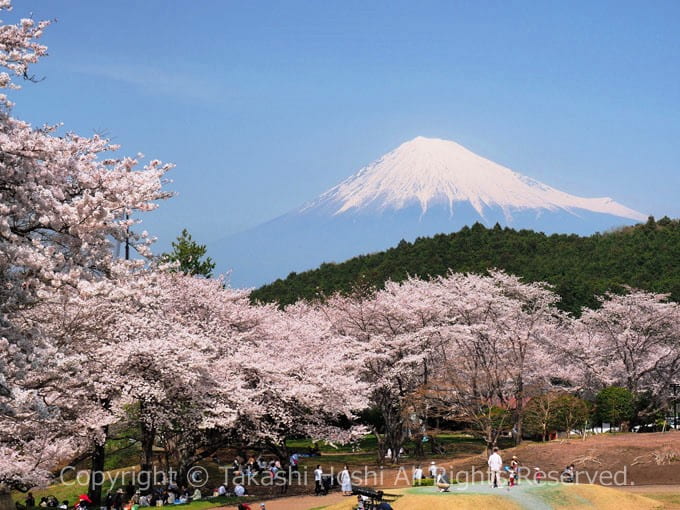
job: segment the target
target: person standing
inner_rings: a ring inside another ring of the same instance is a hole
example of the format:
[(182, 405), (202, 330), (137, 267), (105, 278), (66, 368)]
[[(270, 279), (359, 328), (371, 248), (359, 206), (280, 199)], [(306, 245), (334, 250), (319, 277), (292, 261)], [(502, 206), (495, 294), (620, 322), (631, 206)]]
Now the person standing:
[(121, 510), (123, 506), (124, 492), (122, 488), (119, 488), (116, 492), (115, 496), (113, 498), (112, 506), (114, 510)]
[(429, 468), (429, 477), (435, 479), (437, 475), (437, 467), (435, 461), (432, 461)]
[(314, 471), (315, 491), (315, 495), (317, 496), (321, 495), (322, 491), (323, 491), (322, 487), (322, 483), (323, 471), (320, 465), (317, 465), (315, 470)]
[(413, 473), (413, 485), (416, 486), (422, 486), (423, 471), (420, 465), (417, 465)]
[(339, 480), (341, 485), (341, 489), (343, 493), (343, 495), (348, 496), (352, 495), (352, 491), (351, 476), (348, 469), (347, 465), (345, 465), (339, 476)]
[(493, 453), (489, 457), (488, 461), (488, 465), (490, 474), (490, 483), (492, 488), (498, 488), (499, 485), (500, 473), (503, 466), (503, 462), (501, 456), (500, 456), (498, 447), (493, 447)]

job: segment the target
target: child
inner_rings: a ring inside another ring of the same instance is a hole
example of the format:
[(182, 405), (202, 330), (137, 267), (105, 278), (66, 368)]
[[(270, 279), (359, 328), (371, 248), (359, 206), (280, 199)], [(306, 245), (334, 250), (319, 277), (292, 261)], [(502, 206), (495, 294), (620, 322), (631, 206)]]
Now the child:
[(535, 482), (538, 484), (540, 483), (542, 478), (543, 478), (543, 474), (540, 470), (539, 467), (535, 467), (534, 470), (535, 471), (534, 478)]
[(517, 456), (513, 456), (510, 465), (511, 470), (514, 471), (515, 475), (515, 484), (518, 484), (520, 471), (519, 470), (520, 464), (519, 460)]

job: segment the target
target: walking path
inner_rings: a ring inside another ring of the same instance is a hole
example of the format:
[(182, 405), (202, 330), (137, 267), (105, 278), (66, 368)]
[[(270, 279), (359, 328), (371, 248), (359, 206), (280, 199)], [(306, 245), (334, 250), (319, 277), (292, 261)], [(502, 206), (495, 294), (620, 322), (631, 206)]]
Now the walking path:
[(505, 487), (493, 488), (487, 484), (479, 483), (474, 484), (455, 484), (450, 487), (449, 492), (438, 492), (432, 487), (420, 487), (407, 490), (407, 493), (412, 494), (440, 495), (443, 497), (451, 496), (457, 494), (478, 494), (505, 497), (511, 499), (517, 503), (523, 508), (534, 510), (551, 510), (552, 507), (546, 503), (543, 499), (536, 495), (536, 492), (540, 491), (545, 487), (549, 487), (549, 483), (541, 486), (534, 484), (523, 484), (510, 488)]
[[(340, 493), (332, 493), (325, 496), (297, 496), (280, 498), (264, 501), (266, 505), (266, 510), (309, 510), (320, 507), (327, 506), (343, 501), (347, 498)], [(253, 510), (259, 510), (259, 502), (249, 503)], [(234, 510), (237, 506), (227, 506), (217, 510)]]

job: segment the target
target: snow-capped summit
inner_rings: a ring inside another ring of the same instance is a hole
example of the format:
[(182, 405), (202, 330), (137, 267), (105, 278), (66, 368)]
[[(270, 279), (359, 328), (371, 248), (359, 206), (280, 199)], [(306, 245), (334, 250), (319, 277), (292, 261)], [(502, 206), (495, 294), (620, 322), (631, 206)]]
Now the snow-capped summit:
[(490, 161), (451, 141), (419, 137), (403, 144), (302, 207), (249, 230), (229, 237), (208, 248), (217, 260), (219, 271), (232, 269), (231, 282), (236, 287), (259, 285), (287, 275), (291, 271), (311, 269), (323, 262), (339, 262), (360, 254), (386, 249), (395, 245), (402, 239), (413, 240), (418, 237), (455, 232), (478, 221), (491, 227), (496, 223), (505, 226), (554, 233), (589, 234), (645, 220), (646, 216), (607, 198), (583, 198), (563, 192)]
[(485, 208), (499, 207), (507, 219), (512, 219), (512, 210), (542, 209), (550, 211), (564, 210), (572, 213), (577, 209), (644, 221), (645, 215), (621, 205), (609, 198), (582, 198), (562, 192), (477, 155), (459, 144), (447, 140), (418, 137), (403, 144), (320, 196), (317, 200), (303, 207), (302, 211), (321, 206), (334, 208), (334, 214), (371, 209), (384, 210), (388, 209), (399, 210), (417, 202), (424, 214), (430, 205), (445, 204), (453, 216), (456, 211), (456, 202), (468, 202), (483, 218)]

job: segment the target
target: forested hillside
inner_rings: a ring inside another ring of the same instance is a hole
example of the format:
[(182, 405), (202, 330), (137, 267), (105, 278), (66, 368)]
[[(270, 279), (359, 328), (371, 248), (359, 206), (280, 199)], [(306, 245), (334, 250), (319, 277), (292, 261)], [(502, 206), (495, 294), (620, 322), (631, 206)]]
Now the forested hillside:
[(527, 230), (514, 230), (497, 226), (489, 229), (480, 224), (464, 228), (457, 233), (437, 235), (431, 238), (420, 238), (412, 243), (402, 241), (395, 247), (383, 252), (359, 256), (342, 263), (324, 263), (317, 269), (301, 273), (295, 273), (255, 290), (251, 295), (252, 301), (278, 302), (284, 306), (301, 298), (310, 299), (337, 291), (348, 291), (359, 281), (380, 287), (388, 279), (399, 281), (410, 275), (425, 278), (445, 274), (449, 271), (483, 273), (489, 268), (500, 268), (531, 281), (547, 281), (553, 285), (562, 298), (561, 308), (577, 314), (582, 306), (597, 306), (595, 296), (625, 285), (652, 291), (671, 293), (673, 299), (680, 302), (680, 221), (665, 217), (657, 221), (651, 217), (647, 223), (607, 233), (583, 237), (575, 235), (548, 235)]

